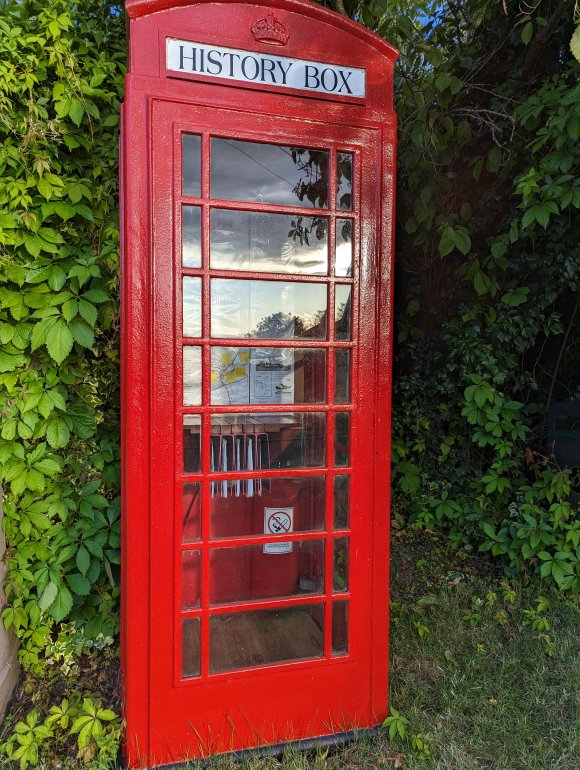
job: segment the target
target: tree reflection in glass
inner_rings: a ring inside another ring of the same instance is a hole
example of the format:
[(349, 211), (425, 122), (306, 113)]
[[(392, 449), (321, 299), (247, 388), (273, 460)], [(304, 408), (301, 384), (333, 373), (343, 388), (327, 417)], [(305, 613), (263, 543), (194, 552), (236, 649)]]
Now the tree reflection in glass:
[(259, 281), (228, 279), (211, 279), (211, 336), (224, 338), (297, 339), (303, 338), (326, 339), (327, 288), (323, 283), (309, 283), (274, 281)]
[(211, 245), (210, 249), (211, 267), (217, 269), (239, 270), (326, 275), (328, 270), (328, 223), (326, 218), (270, 213), (214, 209), (211, 213)]
[(328, 151), (220, 138), (211, 138), (211, 197), (217, 199), (324, 208), (328, 206)]

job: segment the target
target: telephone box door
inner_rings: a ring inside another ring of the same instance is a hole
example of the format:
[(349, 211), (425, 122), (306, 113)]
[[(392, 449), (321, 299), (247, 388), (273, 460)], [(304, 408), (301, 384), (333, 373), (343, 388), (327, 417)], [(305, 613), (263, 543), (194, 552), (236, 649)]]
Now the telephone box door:
[(161, 762), (329, 734), (377, 724), (386, 708), (386, 662), (372, 652), (386, 641), (386, 604), (386, 567), (372, 567), (378, 542), (385, 565), (387, 512), (374, 517), (377, 389), (389, 364), (378, 357), (379, 279), (377, 244), (381, 183), (381, 131), (154, 99), (151, 114), (152, 259), (151, 420), (149, 762)]

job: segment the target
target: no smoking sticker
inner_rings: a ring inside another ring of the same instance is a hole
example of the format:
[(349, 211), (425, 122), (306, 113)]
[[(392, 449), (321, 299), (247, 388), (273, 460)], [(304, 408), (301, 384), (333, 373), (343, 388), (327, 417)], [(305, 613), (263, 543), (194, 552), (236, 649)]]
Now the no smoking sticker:
[[(264, 510), (264, 534), (269, 535), (281, 535), (293, 532), (293, 521), (294, 511), (293, 507), (281, 508), (274, 508), (266, 507)], [(293, 542), (274, 542), (263, 545), (263, 553), (268, 554), (283, 554), (293, 552)]]

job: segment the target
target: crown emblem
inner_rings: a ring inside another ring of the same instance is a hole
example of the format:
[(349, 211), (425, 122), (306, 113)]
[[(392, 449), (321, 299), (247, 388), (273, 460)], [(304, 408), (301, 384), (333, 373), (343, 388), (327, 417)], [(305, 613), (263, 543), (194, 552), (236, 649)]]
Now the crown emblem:
[(287, 28), (276, 18), (271, 10), (268, 10), (265, 17), (260, 19), (251, 26), (251, 31), (253, 36), (256, 41), (268, 43), (282, 46), (287, 44), (290, 34)]

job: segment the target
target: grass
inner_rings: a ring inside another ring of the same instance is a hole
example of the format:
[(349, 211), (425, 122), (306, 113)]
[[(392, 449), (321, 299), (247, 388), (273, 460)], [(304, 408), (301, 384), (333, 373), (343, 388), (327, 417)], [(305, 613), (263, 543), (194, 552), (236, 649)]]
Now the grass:
[[(578, 637), (579, 621), (578, 607), (556, 594), (547, 595), (539, 584), (506, 583), (487, 560), (451, 550), (442, 536), (401, 533), (393, 539), (393, 566), (390, 689), (390, 704), (406, 718), (405, 736), (390, 740), (387, 729), (373, 735), (362, 735), (344, 747), (303, 752), (290, 747), (281, 757), (253, 757), (237, 763), (230, 758), (215, 758), (209, 764), (209, 770), (403, 770), (580, 770), (580, 662)], [(78, 760), (61, 758), (62, 770), (82, 766)], [(427, 751), (417, 751), (412, 744), (416, 734), (427, 743)], [(57, 766), (52, 760), (37, 770), (51, 770)], [(189, 763), (183, 768), (200, 768), (199, 763)], [(112, 765), (101, 765), (100, 770), (113, 770)]]
[[(236, 764), (230, 760), (216, 759), (209, 765), (214, 770), (375, 770), (397, 768), (408, 770), (580, 770), (580, 651), (578, 642), (579, 614), (574, 604), (552, 594), (547, 596), (540, 585), (507, 584), (488, 561), (449, 549), (444, 538), (424, 533), (393, 538), (393, 562), (390, 686), (390, 703), (408, 720), (405, 739), (389, 740), (387, 730), (373, 736), (364, 735), (343, 748), (303, 753), (290, 749), (280, 758), (256, 758)], [(430, 753), (412, 751), (411, 737), (422, 733)], [(538, 597), (549, 599), (547, 608), (541, 600), (538, 611)]]
[[(455, 770), (577, 770), (580, 765), (578, 738), (578, 678), (577, 613), (563, 602), (553, 599), (549, 610), (541, 614), (550, 623), (549, 640), (540, 638), (544, 633), (522, 624), (529, 619), (523, 613), (525, 609), (534, 607), (535, 591), (523, 590), (507, 611), (501, 598), (498, 605), (473, 608), (473, 589), (468, 580), (459, 586), (441, 586), (431, 594), (436, 600), (420, 620), (430, 631), (421, 639), (408, 620), (401, 619), (393, 628), (393, 648), (391, 668), (391, 702), (408, 718), (411, 731), (426, 733), (432, 756), (422, 761), (410, 754), (404, 764), (404, 768), (433, 768)], [(549, 657), (545, 648), (553, 642), (553, 653)]]

